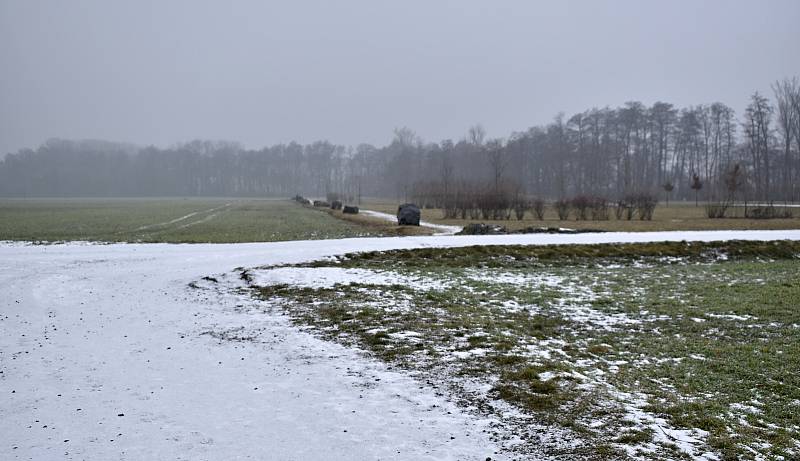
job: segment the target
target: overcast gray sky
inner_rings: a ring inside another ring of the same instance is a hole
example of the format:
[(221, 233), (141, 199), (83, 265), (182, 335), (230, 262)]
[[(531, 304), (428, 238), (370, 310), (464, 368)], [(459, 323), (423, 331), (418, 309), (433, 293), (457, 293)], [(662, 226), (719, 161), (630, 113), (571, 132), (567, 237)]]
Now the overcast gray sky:
[(253, 148), (294, 140), (305, 142), (322, 139), (345, 144), (389, 142), (394, 127), (409, 126), (427, 141), (461, 138), (471, 124), (481, 122), (493, 137), (549, 122), (560, 110), (568, 115), (595, 106), (620, 105), (629, 100), (666, 101), (681, 106), (718, 101), (731, 105), (740, 115), (752, 91), (768, 93), (771, 81), (800, 73), (800, 1), (523, 1), (242, 1), (72, 1), (0, 0), (0, 154), (37, 146), (50, 137), (103, 139), (164, 146), (196, 138), (234, 140)]

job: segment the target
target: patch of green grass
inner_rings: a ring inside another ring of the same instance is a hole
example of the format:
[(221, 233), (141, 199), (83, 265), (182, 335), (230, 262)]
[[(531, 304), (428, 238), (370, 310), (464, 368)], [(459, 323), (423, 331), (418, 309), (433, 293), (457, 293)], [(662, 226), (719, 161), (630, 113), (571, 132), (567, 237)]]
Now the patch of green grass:
[(305, 208), (287, 200), (194, 198), (190, 199), (167, 198), (162, 199), (0, 199), (0, 240), (11, 240), (45, 242), (68, 241), (202, 243), (227, 243), (316, 239), (381, 235), (378, 228), (368, 228), (337, 219), (313, 209)]
[[(683, 258), (690, 262), (713, 262), (722, 257), (737, 260), (758, 258), (773, 259), (795, 259), (800, 257), (800, 241), (726, 241), (722, 242), (677, 242), (576, 245), (509, 245), (480, 246), (449, 248), (428, 248), (416, 250), (397, 250), (378, 252), (351, 253), (340, 257), (340, 264), (346, 267), (381, 267), (391, 261), (395, 266), (411, 269), (429, 269), (433, 270), (463, 268), (481, 268), (485, 269), (500, 268), (512, 269), (516, 268), (551, 267), (555, 265), (565, 265), (571, 268), (584, 265), (603, 266), (610, 262), (630, 264), (637, 262), (646, 262), (664, 264), (669, 263), (670, 258)], [(328, 262), (316, 262), (309, 265), (326, 265)]]
[[(756, 447), (769, 442), (770, 449), (756, 448), (769, 455), (789, 457), (798, 437), (800, 422), (800, 379), (793, 370), (800, 369), (800, 310), (800, 284), (796, 281), (800, 264), (790, 261), (724, 263), (711, 266), (688, 266), (646, 270), (639, 274), (625, 274), (624, 284), (635, 284), (645, 290), (640, 294), (621, 299), (619, 306), (630, 311), (646, 306), (651, 312), (670, 316), (669, 320), (653, 322), (652, 328), (658, 328), (659, 341), (652, 330), (641, 329), (634, 335), (627, 333), (626, 352), (630, 355), (680, 359), (630, 369), (615, 376), (622, 386), (637, 382), (651, 397), (650, 411), (665, 416), (678, 427), (698, 428), (710, 432), (709, 444), (729, 458), (749, 456), (742, 446)], [(621, 279), (611, 290), (615, 292), (624, 291)], [(737, 405), (752, 409), (752, 413), (741, 409)]]
[(626, 445), (631, 444), (633, 445), (638, 444), (646, 443), (651, 441), (653, 436), (654, 431), (650, 428), (642, 430), (627, 430), (621, 433), (614, 441), (617, 443)]
[[(673, 442), (653, 442), (663, 428), (653, 426), (653, 417), (665, 422), (667, 429), (707, 431), (697, 451), (713, 451), (725, 459), (792, 458), (800, 455), (800, 287), (800, 245), (796, 242), (735, 242), (696, 244), (678, 242), (653, 244), (533, 247), (505, 246), (364, 253), (315, 264), (365, 268), (442, 282), (443, 289), (419, 289), (401, 286), (344, 285), (332, 290), (303, 290), (286, 287), (262, 289), (262, 296), (279, 298), (296, 323), (315, 326), (323, 337), (371, 350), (378, 357), (444, 385), (479, 408), (491, 408), (490, 402), (498, 400), (519, 408), (537, 422), (565, 430), (570, 439), (569, 447), (550, 448), (543, 454), (602, 459), (621, 456), (619, 448), (628, 446), (645, 458), (658, 459), (687, 457)], [(491, 391), (477, 396), (467, 384), (478, 381)], [(540, 453), (534, 439), (513, 449)]]

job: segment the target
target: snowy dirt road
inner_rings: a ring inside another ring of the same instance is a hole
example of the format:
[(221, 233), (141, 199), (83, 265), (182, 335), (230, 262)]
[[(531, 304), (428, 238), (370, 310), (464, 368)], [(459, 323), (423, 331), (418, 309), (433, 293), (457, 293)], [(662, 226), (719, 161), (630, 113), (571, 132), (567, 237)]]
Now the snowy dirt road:
[[(233, 268), (299, 262), (352, 251), (482, 244), (533, 244), (742, 239), (761, 240), (800, 239), (800, 231), (763, 231), (755, 232), (712, 232), (383, 238), (220, 245), (89, 245), (75, 244), (40, 246), (0, 243), (0, 405), (0, 459), (487, 459), (501, 459), (484, 430), (491, 431), (491, 422), (457, 408), (431, 388), (354, 351), (318, 339), (290, 325), (279, 309), (271, 310), (231, 290), (238, 282), (229, 276)], [(220, 283), (201, 280), (202, 276), (215, 276)], [(189, 282), (200, 282), (201, 289), (189, 288)]]
[[(435, 224), (424, 221), (420, 221), (419, 225), (422, 227), (426, 227), (431, 229), (434, 231), (434, 235), (441, 236), (449, 236), (454, 235), (462, 230), (463, 226), (456, 226)], [(368, 210), (362, 210), (361, 212), (366, 215), (373, 217), (389, 222), (397, 223), (397, 217), (393, 215), (376, 211)]]

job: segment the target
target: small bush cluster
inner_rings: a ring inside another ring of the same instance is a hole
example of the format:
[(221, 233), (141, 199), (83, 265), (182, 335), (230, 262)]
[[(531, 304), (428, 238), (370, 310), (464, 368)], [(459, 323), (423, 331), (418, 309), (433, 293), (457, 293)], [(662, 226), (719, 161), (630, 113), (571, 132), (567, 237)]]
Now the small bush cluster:
[[(438, 182), (423, 182), (415, 184), (412, 195), (413, 200), (423, 208), (442, 208), (444, 219), (499, 220), (510, 220), (512, 216), (519, 220), (523, 220), (528, 212), (538, 220), (544, 220), (547, 207), (546, 202), (540, 198), (530, 198), (521, 193), (522, 188), (512, 183), (498, 186), (488, 183), (479, 183), (463, 181), (451, 185), (446, 189)], [(606, 197), (587, 195), (579, 195), (574, 197), (559, 199), (552, 203), (552, 208), (560, 220), (568, 220), (572, 216), (576, 220), (589, 220), (598, 221), (609, 220), (613, 204)], [(615, 214), (617, 218), (631, 220), (637, 217), (642, 220), (651, 220), (658, 201), (654, 194), (643, 192), (627, 195), (617, 203)]]
[(725, 218), (727, 211), (729, 207), (729, 203), (725, 202), (719, 202), (717, 203), (710, 203), (706, 204), (705, 208), (706, 212), (708, 218), (714, 219), (718, 219)]
[(609, 219), (609, 201), (603, 197), (583, 195), (579, 195), (570, 199), (561, 199), (554, 202), (553, 207), (560, 220), (568, 220), (571, 214), (576, 220), (592, 220), (597, 221)]
[(412, 195), (413, 200), (422, 208), (442, 208), (445, 219), (465, 219), (508, 220), (513, 216), (520, 220), (524, 219), (525, 215), (531, 208), (533, 204), (519, 192), (520, 188), (512, 184), (506, 184), (499, 186), (474, 182), (462, 181), (452, 185), (446, 189), (438, 183), (419, 183), (415, 185)]
[(553, 207), (557, 214), (560, 220), (565, 220), (569, 218), (570, 211), (571, 207), (571, 202), (567, 199), (560, 199), (553, 203)]
[(792, 213), (787, 209), (780, 209), (776, 207), (771, 203), (765, 206), (754, 207), (746, 210), (745, 217), (752, 219), (787, 219), (792, 218)]
[(658, 201), (655, 195), (647, 192), (636, 193), (628, 194), (618, 201), (615, 210), (615, 215), (618, 220), (631, 220), (637, 216), (641, 220), (652, 220), (653, 214)]
[(545, 204), (544, 200), (536, 198), (538, 199), (534, 199), (530, 202), (532, 211), (538, 220), (543, 220), (545, 211)]
[[(744, 214), (746, 219), (790, 219), (794, 217), (791, 210), (774, 206), (773, 202), (766, 205), (751, 207), (745, 207)], [(710, 203), (705, 206), (707, 217), (713, 219), (721, 219), (727, 217), (727, 212), (733, 204), (729, 201), (721, 201), (714, 203)]]

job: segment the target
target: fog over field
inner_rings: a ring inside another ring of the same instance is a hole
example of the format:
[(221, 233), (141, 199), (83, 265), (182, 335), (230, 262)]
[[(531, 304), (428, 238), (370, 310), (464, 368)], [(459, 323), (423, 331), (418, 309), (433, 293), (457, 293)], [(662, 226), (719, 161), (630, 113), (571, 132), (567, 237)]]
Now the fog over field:
[(491, 188), (497, 195), (501, 184), (520, 193), (552, 199), (575, 194), (600, 195), (611, 199), (672, 184), (676, 199), (692, 197), (691, 178), (703, 180), (708, 199), (724, 195), (722, 178), (738, 163), (747, 170), (749, 195), (761, 199), (797, 200), (800, 191), (794, 184), (800, 175), (800, 91), (795, 76), (800, 75), (800, 34), (796, 26), (800, 8), (796, 1), (718, 2), (407, 2), (397, 3), (304, 1), (281, 4), (258, 2), (108, 2), (2, 1), (0, 9), (0, 115), (0, 165), (0, 196), (276, 196), (337, 193), (408, 198), (431, 192), (446, 196), (458, 181), (463, 189)]
[(482, 123), (491, 138), (550, 122), (554, 115), (638, 100), (646, 104), (667, 100), (681, 107), (722, 100), (741, 114), (752, 91), (769, 92), (772, 81), (800, 74), (800, 32), (797, 27), (800, 5), (796, 1), (544, 2), (413, 1), (387, 4), (364, 1), (237, 2), (179, 1), (110, 2), (90, 0), (77, 3), (53, 1), (0, 1), (0, 101), (0, 153), (36, 147), (48, 138), (101, 139), (164, 147), (197, 138), (233, 140), (251, 148), (295, 141), (306, 144), (320, 139), (343, 145), (386, 143), (395, 127), (409, 126), (426, 140), (458, 139), (474, 123)]

